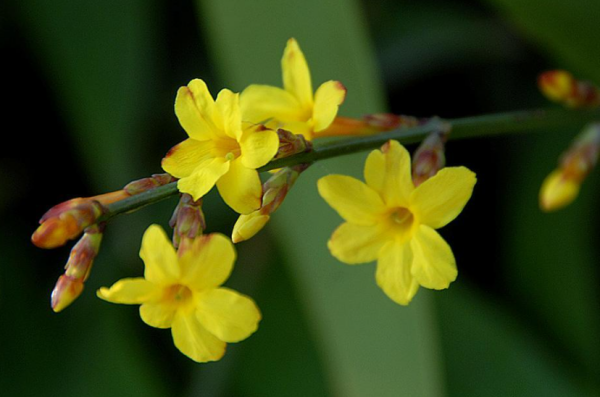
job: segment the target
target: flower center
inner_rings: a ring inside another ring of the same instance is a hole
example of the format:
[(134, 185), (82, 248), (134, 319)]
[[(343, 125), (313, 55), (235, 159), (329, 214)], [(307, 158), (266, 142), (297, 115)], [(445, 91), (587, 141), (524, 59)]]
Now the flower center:
[(175, 305), (180, 306), (184, 305), (190, 302), (192, 297), (192, 291), (187, 287), (183, 285), (179, 284), (175, 284), (165, 288), (163, 298), (170, 303)]
[(235, 159), (241, 155), (241, 149), (239, 143), (235, 139), (229, 138), (221, 138), (215, 141), (214, 154), (218, 157), (224, 157), (228, 160), (231, 161)]
[(393, 232), (396, 236), (402, 240), (405, 240), (409, 238), (414, 224), (414, 217), (411, 211), (406, 208), (402, 207), (398, 207), (391, 210), (389, 214), (390, 225)]

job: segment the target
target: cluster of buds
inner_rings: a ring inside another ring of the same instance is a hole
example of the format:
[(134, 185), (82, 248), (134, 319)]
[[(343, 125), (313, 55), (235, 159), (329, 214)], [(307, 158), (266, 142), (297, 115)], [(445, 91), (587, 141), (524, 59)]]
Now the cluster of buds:
[(65, 274), (60, 276), (51, 295), (51, 307), (56, 312), (60, 312), (72, 303), (81, 293), (84, 287), (84, 283), (88, 278), (95, 258), (99, 251), (104, 229), (104, 224), (90, 226), (86, 229), (82, 237), (72, 249), (67, 263), (65, 267)]
[[(51, 305), (54, 312), (59, 312), (71, 304), (82, 292), (85, 281), (88, 277), (94, 260), (98, 254), (104, 230), (102, 216), (106, 214), (108, 205), (175, 181), (169, 174), (156, 174), (151, 177), (138, 180), (130, 183), (121, 190), (88, 198), (75, 198), (59, 204), (53, 207), (44, 214), (40, 221), (40, 225), (33, 234), (31, 240), (37, 247), (49, 249), (60, 247), (84, 233), (72, 249), (64, 273), (59, 279), (51, 295)], [(176, 220), (181, 237), (186, 231), (190, 236), (194, 227), (186, 224), (185, 216), (181, 216)], [(186, 208), (180, 211), (187, 213), (191, 211)], [(202, 226), (204, 221), (202, 214), (201, 218)]]
[(427, 137), (420, 145), (415, 152), (413, 156), (412, 169), (412, 177), (414, 185), (418, 186), (425, 181), (434, 175), (445, 166), (445, 143), (450, 132), (451, 124), (436, 120), (439, 124), (435, 131), (431, 132)]
[(299, 135), (283, 129), (278, 129), (277, 133), (279, 140), (279, 146), (275, 159), (283, 158), (291, 156), (299, 153), (310, 152), (312, 149), (312, 143), (306, 140), (303, 135)]
[(266, 224), (270, 220), (270, 215), (278, 209), (301, 173), (309, 167), (309, 164), (301, 164), (283, 168), (278, 171), (263, 184), (263, 194), (261, 208), (258, 210), (246, 215), (241, 215), (234, 226), (232, 236), (232, 241), (236, 243), (247, 240), (257, 234)]
[(206, 227), (205, 217), (202, 208), (202, 199), (194, 201), (191, 195), (187, 194), (182, 194), (179, 203), (174, 211), (168, 226), (173, 227), (173, 235), (172, 239), (174, 247), (178, 248), (182, 245), (198, 236), (202, 235)]
[(318, 133), (319, 137), (342, 136), (351, 136), (370, 135), (393, 130), (400, 128), (408, 128), (420, 125), (425, 121), (415, 117), (402, 115), (397, 115), (389, 113), (383, 113), (381, 114), (372, 114), (364, 116), (360, 119), (357, 119), (338, 116), (327, 129)]
[(56, 205), (46, 212), (40, 220), (40, 225), (31, 237), (32, 241), (37, 247), (49, 249), (59, 247), (63, 245), (69, 240), (74, 239), (80, 235), (85, 228), (97, 222), (99, 218), (105, 211), (104, 207), (101, 202), (92, 198), (76, 198)]
[(553, 211), (564, 207), (571, 203), (577, 197), (582, 183), (585, 178), (593, 168), (597, 162), (600, 150), (600, 123), (594, 123), (587, 126), (576, 138), (571, 146), (561, 157), (558, 168), (553, 171), (543, 182), (540, 192), (540, 207), (545, 211)]
[(538, 79), (538, 85), (543, 94), (549, 99), (571, 108), (587, 108), (600, 106), (600, 88), (589, 82), (575, 79), (572, 74), (562, 70), (555, 70), (542, 73)]

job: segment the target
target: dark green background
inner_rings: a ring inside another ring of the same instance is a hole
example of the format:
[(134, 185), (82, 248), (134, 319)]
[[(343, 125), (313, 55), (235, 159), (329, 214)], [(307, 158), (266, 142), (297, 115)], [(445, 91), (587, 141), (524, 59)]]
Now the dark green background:
[[(461, 217), (441, 231), (458, 257), (459, 279), (443, 293), (421, 290), (409, 308), (394, 305), (374, 284), (374, 264), (350, 268), (329, 257), (325, 241), (341, 219), (316, 195), (315, 180), (331, 172), (360, 175), (365, 154), (318, 163), (303, 175), (270, 226), (252, 241), (238, 245), (239, 257), (233, 277), (227, 285), (255, 297), (265, 316), (257, 333), (243, 343), (231, 346), (222, 362), (198, 366), (175, 350), (169, 332), (144, 326), (135, 307), (109, 305), (96, 298), (93, 291), (122, 277), (141, 275), (143, 265), (137, 255), (143, 231), (151, 223), (167, 224), (174, 199), (112, 221), (83, 296), (65, 312), (56, 315), (49, 308), (49, 295), (68, 255), (69, 247), (44, 252), (28, 243), (38, 219), (48, 207), (67, 199), (118, 189), (129, 181), (160, 171), (159, 161), (170, 147), (186, 137), (172, 112), (176, 89), (196, 77), (206, 80), (214, 95), (224, 86), (238, 91), (252, 83), (280, 84), (279, 61), (287, 38), (297, 37), (309, 61), (315, 84), (339, 78), (349, 89), (341, 114), (351, 116), (384, 111), (421, 116), (459, 117), (551, 105), (537, 92), (535, 78), (543, 69), (566, 68), (583, 78), (600, 82), (600, 3), (594, 0), (369, 1), (341, 0), (207, 0), (170, 2), (155, 0), (2, 0), (0, 12), (0, 49), (2, 56), (2, 148), (0, 160), (0, 395), (5, 396), (416, 396), (600, 396), (600, 336), (598, 171), (589, 176), (575, 205), (555, 214), (542, 214), (537, 207), (537, 189), (577, 131), (565, 129), (529, 135), (451, 142), (446, 146), (449, 165), (465, 164), (479, 175), (474, 195)], [(236, 216), (211, 192), (204, 207), (210, 231), (229, 233)]]

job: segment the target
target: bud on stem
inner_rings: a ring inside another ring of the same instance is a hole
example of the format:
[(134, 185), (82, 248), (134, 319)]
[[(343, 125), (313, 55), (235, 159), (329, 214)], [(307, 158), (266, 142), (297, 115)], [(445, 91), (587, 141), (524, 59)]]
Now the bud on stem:
[(572, 145), (561, 157), (558, 168), (553, 171), (544, 181), (540, 193), (540, 206), (543, 210), (548, 212), (556, 210), (566, 206), (576, 199), (582, 183), (597, 162), (600, 150), (600, 123), (595, 123), (587, 126), (575, 139)]
[(173, 229), (173, 244), (175, 248), (179, 248), (181, 243), (188, 239), (192, 240), (196, 237), (201, 235), (206, 228), (205, 218), (201, 208), (202, 204), (202, 199), (194, 201), (191, 195), (187, 194), (182, 194), (179, 202), (170, 220), (169, 224)]
[(94, 260), (99, 251), (103, 234), (104, 224), (89, 226), (82, 237), (72, 249), (67, 263), (65, 267), (65, 274), (60, 277), (51, 295), (51, 307), (55, 312), (59, 312), (66, 308), (76, 299), (77, 299), (83, 290), (85, 282), (89, 276)]
[(337, 117), (327, 129), (316, 134), (316, 137), (351, 136), (370, 135), (393, 130), (399, 128), (406, 128), (418, 126), (424, 122), (412, 116), (396, 115), (388, 113), (383, 114), (373, 114), (364, 116), (362, 119), (358, 119), (343, 117)]
[(310, 152), (312, 149), (312, 143), (306, 140), (303, 135), (296, 135), (289, 131), (282, 129), (278, 129), (277, 133), (280, 142), (278, 151), (276, 154), (275, 159), (285, 158), (299, 153)]
[(262, 204), (260, 209), (249, 214), (240, 216), (234, 227), (232, 234), (232, 241), (236, 243), (247, 240), (257, 234), (266, 224), (270, 220), (270, 215), (276, 211), (283, 202), (288, 193), (301, 173), (309, 167), (309, 164), (300, 164), (294, 166), (282, 168), (263, 184), (263, 191)]
[(157, 187), (162, 186), (175, 181), (177, 179), (166, 173), (161, 174), (154, 174), (150, 177), (141, 179), (131, 182), (124, 187), (123, 190), (132, 196), (142, 193), (146, 191), (151, 190)]
[(413, 156), (412, 169), (412, 177), (415, 187), (418, 186), (428, 179), (433, 176), (441, 169), (445, 166), (445, 143), (451, 128), (450, 124), (439, 121), (439, 127), (437, 131), (430, 133), (417, 149)]
[(80, 235), (85, 228), (95, 223), (98, 219), (105, 211), (105, 207), (98, 201), (93, 198), (76, 198), (57, 205), (44, 214), (40, 221), (40, 225), (32, 236), (32, 241), (37, 247), (50, 249), (64, 245), (67, 241), (75, 238)]
[(549, 99), (559, 103), (567, 107), (574, 108), (596, 107), (600, 106), (600, 89), (595, 85), (589, 82), (585, 81), (576, 80), (571, 73), (561, 70), (553, 70), (541, 74), (538, 79), (538, 85), (543, 94)]

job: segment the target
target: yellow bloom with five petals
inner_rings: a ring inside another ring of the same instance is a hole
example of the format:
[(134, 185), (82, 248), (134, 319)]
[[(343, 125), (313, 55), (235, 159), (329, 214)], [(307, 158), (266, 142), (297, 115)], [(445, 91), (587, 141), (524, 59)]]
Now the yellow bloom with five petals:
[(400, 304), (407, 305), (412, 299), (420, 286), (433, 289), (445, 289), (457, 276), (455, 259), (449, 246), (435, 230), (444, 226), (457, 217), (471, 196), (476, 180), (475, 174), (464, 167), (447, 167), (415, 188), (411, 176), (411, 159), (405, 148), (395, 141), (389, 141), (379, 150), (372, 151), (367, 159), (364, 171), (365, 183), (349, 176), (331, 175), (321, 178), (318, 182), (319, 194), (347, 221), (336, 229), (328, 243), (329, 250), (335, 258), (348, 264), (358, 264), (377, 260), (376, 282), (391, 299)]
[(343, 84), (338, 81), (329, 81), (322, 84), (313, 95), (313, 90), (310, 72), (304, 55), (295, 39), (291, 38), (287, 43), (281, 63), (283, 75), (283, 89), (277, 87), (265, 85), (251, 85), (244, 90), (241, 95), (241, 107), (244, 121), (258, 123), (267, 122), (267, 126), (274, 128), (282, 128), (297, 134), (301, 134), (308, 140), (318, 137), (318, 133), (330, 126), (337, 114), (339, 106), (343, 103), (346, 95), (346, 89)]
[(140, 316), (145, 323), (155, 328), (171, 328), (174, 344), (183, 354), (198, 362), (218, 361), (225, 354), (226, 343), (237, 342), (245, 339), (256, 331), (261, 315), (255, 303), (249, 298), (229, 289), (221, 287), (231, 273), (236, 256), (233, 244), (222, 234), (211, 234), (198, 237), (183, 251), (178, 255), (162, 229), (156, 225), (151, 225), (144, 234), (140, 256), (145, 264), (145, 278), (127, 278), (119, 281), (109, 288), (101, 288), (98, 292), (99, 297), (110, 302), (125, 304), (140, 304)]
[(195, 79), (186, 86), (179, 89), (175, 104), (176, 115), (189, 138), (171, 149), (162, 162), (163, 169), (175, 177), (179, 178), (178, 187), (181, 192), (190, 194), (196, 200), (202, 197), (216, 184), (220, 194), (226, 203), (238, 213), (246, 214), (260, 208), (262, 191), (260, 178), (256, 169), (271, 161), (278, 150), (279, 142), (276, 132), (268, 129), (261, 125), (242, 123), (239, 95), (224, 88), (214, 101), (203, 80)]

